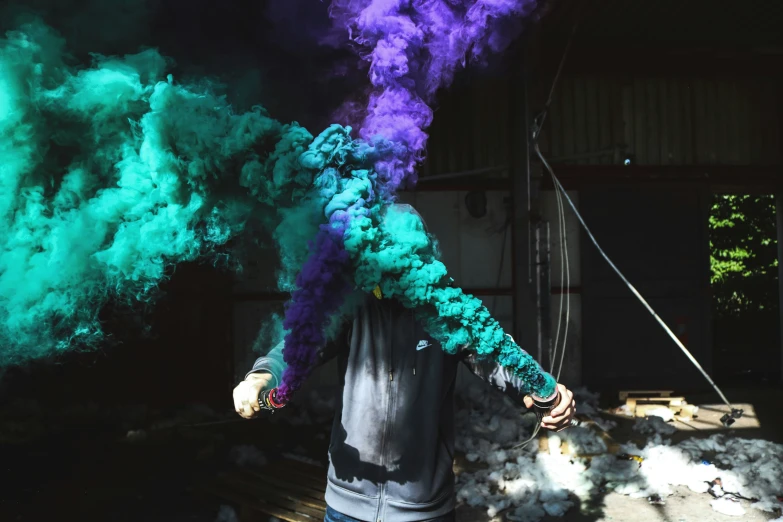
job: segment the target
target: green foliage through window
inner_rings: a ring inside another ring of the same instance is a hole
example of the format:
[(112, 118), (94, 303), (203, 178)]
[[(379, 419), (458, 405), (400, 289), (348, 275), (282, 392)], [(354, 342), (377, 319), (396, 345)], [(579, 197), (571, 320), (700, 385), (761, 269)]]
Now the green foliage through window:
[(777, 313), (778, 303), (778, 273), (775, 199), (770, 195), (733, 195), (715, 195), (710, 218), (711, 279), (716, 317), (737, 317), (749, 314)]

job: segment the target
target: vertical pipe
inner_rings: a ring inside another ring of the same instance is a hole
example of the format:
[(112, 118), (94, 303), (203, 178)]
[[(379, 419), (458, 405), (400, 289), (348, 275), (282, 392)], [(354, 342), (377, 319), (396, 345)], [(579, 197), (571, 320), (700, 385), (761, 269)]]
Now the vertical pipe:
[[(551, 234), (549, 221), (542, 221), (536, 223), (536, 282), (535, 286), (536, 292), (538, 344), (537, 360), (546, 368), (553, 368), (554, 362), (552, 351), (551, 322)], [(548, 355), (544, 366), (544, 353)]]
[(543, 341), (544, 337), (543, 332), (544, 328), (541, 311), (542, 304), (541, 299), (542, 294), (541, 289), (542, 280), (541, 276), (542, 264), (542, 249), (540, 248), (542, 237), (542, 224), (540, 221), (535, 228), (535, 239), (536, 245), (535, 254), (536, 276), (535, 280), (536, 308), (537, 312), (536, 316), (537, 334), (537, 349), (536, 360), (543, 365), (544, 342)]
[(783, 381), (783, 190), (775, 194), (776, 208), (776, 223), (777, 237), (778, 259), (778, 282), (779, 304), (779, 316), (780, 340), (780, 359), (779, 364), (780, 376), (780, 380)]
[(530, 121), (528, 109), (528, 71), (524, 42), (516, 58), (521, 62), (511, 75), (509, 133), (509, 161), (512, 186), (512, 258), (514, 321), (514, 336), (517, 343), (532, 355), (534, 348), (538, 346), (537, 316), (535, 290), (533, 278), (533, 237), (530, 224), (531, 196), (531, 181), (529, 135)]

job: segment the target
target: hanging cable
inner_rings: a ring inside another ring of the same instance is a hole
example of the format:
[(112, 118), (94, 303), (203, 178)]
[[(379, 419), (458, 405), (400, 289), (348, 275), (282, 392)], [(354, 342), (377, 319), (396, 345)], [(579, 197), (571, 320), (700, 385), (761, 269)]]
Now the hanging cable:
[[(570, 275), (570, 268), (567, 247), (567, 232), (564, 207), (559, 191), (556, 195), (556, 201), (558, 217), (558, 229), (561, 269), (559, 311), (555, 339), (549, 351), (549, 360), (550, 374), (559, 382), (561, 374), (565, 353), (570, 316)], [(550, 107), (554, 98), (554, 92), (563, 69), (565, 61), (571, 47), (578, 25), (578, 20), (573, 27), (551, 86), (548, 97), (543, 109), (533, 120), (529, 134), (530, 144), (536, 147), (544, 123)], [(529, 438), (515, 445), (513, 449), (524, 447), (537, 437), (541, 427), (540, 420), (535, 426), (533, 431)], [(560, 349), (560, 334), (563, 320), (564, 294), (566, 294), (566, 316), (563, 337), (562, 349)], [(560, 352), (559, 363), (556, 363), (558, 359), (558, 349)]]
[[(561, 263), (560, 264), (560, 290), (559, 307), (557, 317), (557, 325), (555, 331), (555, 336), (549, 348), (549, 363), (550, 367), (549, 372), (558, 380), (558, 376), (554, 376), (554, 369), (557, 361), (556, 356), (557, 348), (559, 344), (559, 339), (561, 331), (564, 301), (562, 292), (565, 279), (564, 269), (566, 264), (562, 263), (563, 255), (563, 243), (562, 224), (560, 220), (561, 214), (561, 203), (557, 197), (556, 200), (558, 221), (557, 222), (557, 232)], [(551, 291), (551, 289), (541, 289), (544, 291)]]
[[(561, 271), (560, 298), (561, 310), (558, 319), (559, 324), (563, 318), (562, 315), (562, 304), (565, 299), (565, 324), (562, 343), (560, 346), (560, 360), (557, 364), (557, 369), (555, 373), (554, 369), (556, 360), (558, 346), (556, 342), (554, 353), (555, 357), (552, 362), (552, 373), (559, 383), (566, 352), (568, 335), (570, 324), (570, 288), (571, 284), (570, 263), (570, 258), (568, 250), (568, 233), (564, 207), (561, 195), (557, 191), (558, 222), (561, 258), (560, 257)], [(538, 144), (536, 142), (533, 147), (538, 148)], [(562, 278), (564, 273), (565, 279)]]
[(555, 184), (555, 190), (559, 191), (568, 203), (577, 218), (590, 239), (601, 255), (634, 295), (643, 305), (685, 355), (702, 374), (718, 394), (722, 400), (732, 411), (733, 418), (739, 418), (734, 415), (741, 415), (741, 410), (735, 410), (731, 404), (717, 385), (684, 345), (644, 298), (612, 261), (601, 247), (594, 236), (547, 161), (536, 144), (534, 148), (541, 161), (552, 177)]
[[(556, 191), (556, 202), (558, 221), (558, 239), (560, 255), (560, 293), (557, 326), (555, 338), (550, 351), (550, 372), (559, 382), (562, 371), (567, 345), (568, 332), (570, 324), (570, 265), (568, 251), (567, 228), (565, 214), (565, 209), (560, 192)], [(537, 147), (542, 129), (554, 98), (554, 94), (576, 34), (581, 16), (577, 16), (551, 85), (547, 99), (543, 108), (533, 120), (530, 137), (532, 146)], [(562, 344), (560, 341), (561, 327), (563, 333)], [(565, 321), (563, 316), (564, 307), (565, 309)]]
[[(731, 409), (731, 413), (725, 416), (720, 420), (726, 425), (730, 425), (743, 414), (742, 410), (735, 409), (712, 379), (677, 337), (621, 272), (601, 248), (547, 161), (541, 152), (538, 143), (541, 131), (553, 99), (555, 90), (558, 83), (578, 26), (578, 20), (574, 25), (551, 86), (548, 98), (544, 108), (534, 120), (532, 132), (532, 143), (534, 150), (552, 178), (557, 196), (558, 218), (558, 226), (561, 236), (561, 253), (567, 242), (567, 232), (564, 221), (562, 198), (565, 198), (575, 215), (602, 256), (644, 306), (648, 310), (687, 357), (702, 374), (727, 406)], [(559, 380), (565, 353), (565, 339), (561, 355), (561, 360), (557, 371), (554, 375)], [(570, 291), (567, 297), (566, 313), (570, 314)], [(566, 268), (565, 272), (569, 281), (567, 286), (570, 286), (570, 270)], [(567, 255), (561, 258), (561, 265), (568, 262)], [(558, 347), (556, 342), (553, 350), (556, 354)], [(568, 319), (566, 319), (566, 329), (568, 325)]]
[[(743, 410), (734, 408), (717, 385), (690, 352), (619, 269), (602, 249), (569, 196), (540, 150), (538, 140), (554, 97), (554, 93), (562, 72), (579, 24), (579, 17), (577, 17), (551, 86), (547, 100), (543, 109), (533, 120), (531, 131), (531, 144), (539, 158), (551, 177), (556, 194), (561, 271), (560, 292), (560, 302), (557, 328), (554, 342), (550, 351), (550, 372), (559, 383), (566, 351), (568, 330), (570, 319), (570, 268), (567, 244), (567, 229), (563, 199), (564, 197), (574, 214), (601, 255), (669, 336), (705, 378), (728, 407), (730, 411), (721, 418), (721, 422), (728, 427), (743, 415)], [(513, 448), (519, 448), (526, 445), (536, 437), (540, 429), (540, 421), (529, 438)], [(562, 346), (560, 342), (560, 337), (564, 299), (566, 314)], [(560, 350), (560, 359), (555, 372), (555, 362)]]

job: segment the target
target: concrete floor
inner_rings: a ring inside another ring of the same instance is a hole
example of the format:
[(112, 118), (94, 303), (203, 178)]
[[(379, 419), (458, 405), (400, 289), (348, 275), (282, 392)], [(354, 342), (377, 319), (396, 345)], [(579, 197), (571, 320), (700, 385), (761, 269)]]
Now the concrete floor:
[[(90, 441), (84, 431), (33, 445), (0, 445), (4, 476), (13, 477), (8, 486), (0, 491), (0, 520), (18, 521), (57, 520), (136, 522), (214, 522), (220, 503), (195, 493), (194, 487), (200, 480), (212, 477), (228, 460), (227, 455), (232, 447), (246, 443), (275, 452), (280, 442), (288, 452), (303, 446), (317, 459), (325, 459), (328, 439), (314, 439), (312, 430), (286, 427), (280, 423), (257, 421), (203, 427), (190, 433), (186, 430), (165, 431), (141, 444), (118, 443), (102, 436)], [(661, 506), (650, 505), (646, 499), (633, 499), (612, 492), (598, 500), (591, 510), (572, 508), (563, 518), (550, 518), (545, 521), (580, 522), (622, 521), (635, 522), (702, 522), (740, 520), (764, 522), (775, 517), (744, 506), (748, 513), (742, 518), (727, 517), (716, 512), (708, 505), (712, 497), (681, 488)], [(783, 444), (783, 417), (779, 412), (783, 399), (783, 389), (761, 391), (725, 390), (730, 399), (745, 405), (747, 414), (730, 432), (742, 437), (767, 439)], [(702, 415), (694, 425), (677, 425), (679, 431), (671, 437), (675, 442), (692, 436), (703, 437), (726, 431), (717, 420), (723, 412), (707, 409), (716, 402), (713, 396), (686, 396), (688, 403), (702, 405)], [(616, 418), (619, 426), (611, 432), (614, 439), (623, 442), (639, 436), (632, 429), (634, 419)], [(491, 522), (485, 511), (460, 506), (458, 510), (458, 522)], [(618, 406), (616, 396), (608, 405)]]
[[(679, 431), (671, 437), (675, 443), (690, 437), (706, 437), (718, 433), (730, 433), (743, 438), (762, 439), (783, 444), (783, 416), (780, 409), (783, 404), (783, 388), (778, 387), (764, 390), (728, 389), (723, 391), (734, 407), (744, 410), (743, 416), (729, 428), (725, 428), (719, 420), (729, 409), (715, 394), (693, 394), (684, 396), (688, 403), (699, 406), (700, 410), (697, 418), (689, 422), (675, 422), (671, 424)], [(620, 423), (617, 429), (612, 431), (612, 436), (619, 440), (631, 440), (633, 436), (632, 427), (634, 421), (613, 415), (606, 416)], [(615, 400), (607, 403), (617, 405), (619, 401)]]

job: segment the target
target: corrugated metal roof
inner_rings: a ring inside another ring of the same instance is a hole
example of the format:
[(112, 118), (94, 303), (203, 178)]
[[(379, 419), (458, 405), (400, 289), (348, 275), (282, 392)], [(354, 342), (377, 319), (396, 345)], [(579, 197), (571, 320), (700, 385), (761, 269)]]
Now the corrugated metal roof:
[(755, 165), (779, 164), (781, 160), (781, 127), (778, 115), (783, 98), (779, 95), (781, 84), (778, 80), (761, 78), (671, 77), (616, 75), (564, 75), (555, 93), (548, 123), (542, 136), (542, 148), (552, 161), (582, 164), (618, 164), (626, 153), (631, 154), (639, 165), (686, 165), (690, 164)]

